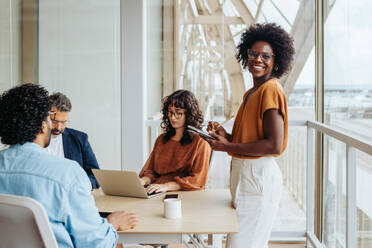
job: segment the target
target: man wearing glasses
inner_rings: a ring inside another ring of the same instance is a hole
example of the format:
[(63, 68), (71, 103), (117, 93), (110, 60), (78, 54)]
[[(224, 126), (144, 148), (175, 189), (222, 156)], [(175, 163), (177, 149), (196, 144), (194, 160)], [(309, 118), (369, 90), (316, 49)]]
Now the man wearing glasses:
[(49, 153), (54, 155), (76, 161), (86, 172), (94, 189), (99, 188), (99, 184), (93, 174), (91, 169), (99, 169), (99, 166), (93, 151), (88, 140), (88, 136), (86, 133), (66, 127), (69, 119), (69, 114), (72, 108), (71, 103), (67, 96), (59, 92), (54, 94), (49, 97), (52, 104), (51, 113), (50, 117), (52, 122), (52, 135), (50, 145), (46, 148)]

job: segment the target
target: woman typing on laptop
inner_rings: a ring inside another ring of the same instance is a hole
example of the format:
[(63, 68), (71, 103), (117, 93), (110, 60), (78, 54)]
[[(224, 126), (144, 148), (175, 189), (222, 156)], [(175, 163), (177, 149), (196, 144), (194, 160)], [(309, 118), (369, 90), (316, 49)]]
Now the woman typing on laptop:
[(162, 112), (163, 116), (161, 126), (165, 132), (158, 137), (151, 153), (140, 174), (141, 183), (145, 186), (148, 193), (181, 190), (196, 190), (203, 189), (206, 184), (210, 157), (211, 153), (211, 149), (208, 143), (198, 135), (186, 130), (187, 125), (200, 128), (203, 121), (203, 117), (196, 98), (190, 91), (184, 90), (179, 90), (164, 98)]

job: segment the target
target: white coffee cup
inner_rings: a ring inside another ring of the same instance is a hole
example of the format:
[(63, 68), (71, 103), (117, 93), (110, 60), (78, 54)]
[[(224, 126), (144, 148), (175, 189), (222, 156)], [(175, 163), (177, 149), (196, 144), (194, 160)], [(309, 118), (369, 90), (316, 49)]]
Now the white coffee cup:
[(176, 199), (170, 198), (164, 200), (164, 217), (170, 219), (174, 219), (181, 218), (182, 216), (181, 200), (180, 199)]

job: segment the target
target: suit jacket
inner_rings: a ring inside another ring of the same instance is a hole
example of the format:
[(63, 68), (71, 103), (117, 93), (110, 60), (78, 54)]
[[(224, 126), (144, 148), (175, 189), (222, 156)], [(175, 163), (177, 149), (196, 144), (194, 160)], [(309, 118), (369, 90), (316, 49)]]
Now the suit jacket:
[(92, 149), (88, 140), (88, 136), (86, 133), (73, 129), (69, 128), (65, 128), (64, 132), (62, 133), (63, 145), (64, 152), (65, 158), (78, 162), (80, 166), (84, 169), (88, 176), (91, 182), (93, 188), (99, 188), (99, 185), (97, 181), (92, 172), (92, 169), (100, 169), (94, 153)]

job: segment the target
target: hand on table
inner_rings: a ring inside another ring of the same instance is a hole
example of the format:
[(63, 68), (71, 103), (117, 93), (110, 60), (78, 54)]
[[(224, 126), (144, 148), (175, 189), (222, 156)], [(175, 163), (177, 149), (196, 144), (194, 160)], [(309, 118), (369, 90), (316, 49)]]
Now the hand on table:
[(155, 193), (165, 192), (169, 190), (168, 185), (166, 184), (150, 184), (146, 189), (147, 193), (152, 194), (150, 193), (157, 192)]
[(107, 216), (107, 221), (113, 225), (116, 230), (122, 231), (131, 229), (135, 228), (138, 222), (138, 220), (137, 215), (133, 213), (129, 213), (122, 211), (116, 211)]

